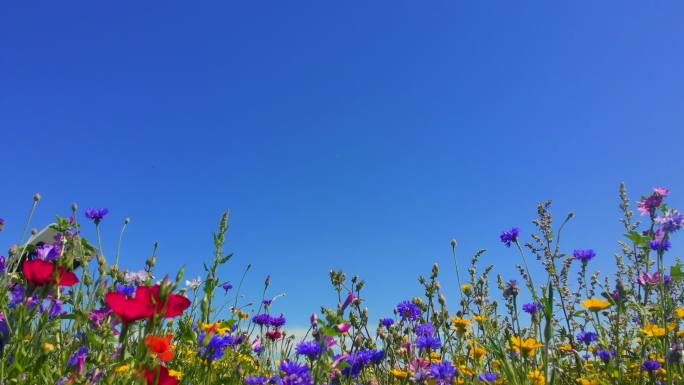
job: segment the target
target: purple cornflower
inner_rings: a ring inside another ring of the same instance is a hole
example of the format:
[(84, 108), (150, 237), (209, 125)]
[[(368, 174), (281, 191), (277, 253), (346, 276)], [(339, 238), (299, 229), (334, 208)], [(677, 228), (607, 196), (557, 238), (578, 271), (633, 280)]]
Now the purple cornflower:
[(383, 318), (381, 319), (380, 320), (380, 324), (381, 324), (387, 328), (389, 329), (395, 323), (394, 319), (390, 318)]
[(662, 216), (656, 217), (654, 221), (663, 231), (667, 233), (671, 233), (675, 232), (684, 227), (684, 215), (680, 213), (676, 210), (669, 210)]
[(595, 252), (591, 249), (576, 249), (573, 253), (574, 258), (581, 261), (584, 264), (588, 263), (588, 262), (596, 256)]
[(652, 250), (662, 252), (669, 250), (671, 246), (671, 244), (668, 240), (660, 239), (655, 239), (655, 240), (650, 241), (649, 246)]
[(280, 379), (280, 384), (285, 385), (313, 385), (313, 380), (310, 369), (307, 365), (301, 365), (295, 362), (286, 360), (281, 362), (279, 368), (283, 375)]
[(321, 344), (316, 341), (303, 341), (297, 345), (296, 350), (297, 355), (303, 355), (307, 357), (312, 360), (313, 360), (319, 357), (321, 353), (325, 350), (325, 347), (322, 347)]
[(102, 326), (104, 320), (112, 314), (112, 310), (107, 307), (104, 307), (97, 310), (91, 311), (88, 316), (89, 320), (93, 326), (96, 329)]
[(589, 332), (583, 331), (577, 334), (577, 340), (584, 343), (588, 345), (592, 342), (597, 340), (598, 336), (595, 332)]
[(499, 375), (494, 373), (482, 373), (478, 375), (479, 382), (483, 382), (485, 383), (492, 384), (499, 380)]
[(67, 314), (63, 309), (62, 305), (63, 305), (61, 301), (57, 299), (53, 299), (51, 302), (50, 306), (47, 311), (48, 317), (51, 320), (63, 315)]
[(50, 261), (54, 261), (58, 259), (61, 253), (61, 249), (58, 245), (50, 244), (42, 244), (36, 247), (35, 252), (36, 258), (42, 260)]
[(79, 375), (83, 373), (83, 372), (88, 355), (89, 351), (87, 347), (83, 346), (77, 352), (72, 355), (69, 360), (68, 367), (76, 367)]
[(645, 361), (642, 365), (642, 369), (650, 373), (652, 373), (655, 371), (659, 370), (662, 366), (660, 362), (652, 360), (647, 360), (649, 361)]
[(599, 350), (595, 353), (604, 363), (608, 363), (612, 358), (614, 355), (615, 357), (615, 351)]
[(6, 260), (5, 256), (0, 256), (0, 273), (4, 273), (6, 270)]
[(132, 285), (123, 285), (120, 284), (116, 285), (116, 291), (119, 293), (123, 294), (128, 297), (132, 297), (134, 296), (136, 291), (136, 287)]
[(257, 325), (264, 326), (269, 325), (270, 321), (270, 315), (263, 313), (265, 314), (260, 314), (256, 315), (252, 318), (252, 322)]
[(9, 326), (6, 319), (4, 312), (0, 312), (0, 351), (9, 340), (10, 335)]
[(397, 305), (396, 309), (398, 314), (405, 320), (414, 321), (420, 318), (422, 312), (419, 306), (413, 303), (408, 301), (404, 301)]
[(11, 290), (9, 295), (10, 299), (9, 307), (14, 308), (23, 302), (25, 297), (26, 288), (21, 285), (15, 283), (11, 285), (10, 290)]
[(523, 311), (532, 315), (536, 314), (537, 312), (541, 311), (542, 308), (541, 304), (535, 303), (527, 303), (522, 306)]
[(415, 333), (418, 335), (423, 336), (430, 336), (430, 337), (434, 336), (436, 330), (434, 326), (431, 324), (420, 324), (422, 325), (418, 325), (415, 329)]
[(433, 351), (438, 349), (442, 346), (441, 341), (438, 337), (434, 337), (425, 335), (416, 338), (416, 345), (419, 349), (424, 350), (429, 350)]
[(284, 316), (281, 314), (280, 316), (276, 317), (269, 317), (269, 325), (274, 326), (272, 327), (278, 328), (283, 326), (286, 324), (286, 320)]
[(222, 285), (222, 288), (227, 292), (233, 288), (233, 285), (229, 283), (226, 283)]
[(86, 217), (94, 222), (96, 225), (100, 223), (109, 212), (108, 209), (104, 208), (100, 209), (90, 208), (85, 210), (85, 215)]
[(202, 348), (199, 350), (198, 354), (209, 361), (215, 361), (220, 359), (224, 356), (226, 348), (238, 345), (242, 342), (232, 336), (226, 335), (225, 337), (215, 333), (211, 338), (208, 343), (205, 344), (206, 333), (201, 333), (198, 338), (199, 344)]
[(516, 227), (515, 227), (508, 231), (503, 231), (500, 235), (500, 240), (508, 247), (510, 247), (512, 243), (516, 243), (520, 233), (520, 229)]
[(257, 377), (249, 377), (245, 378), (244, 383), (246, 385), (266, 385), (268, 381), (268, 378), (264, 376), (259, 376)]
[(435, 381), (436, 385), (443, 385), (452, 384), (457, 375), (455, 367), (448, 361), (443, 361), (445, 362), (432, 364), (430, 367), (430, 374)]

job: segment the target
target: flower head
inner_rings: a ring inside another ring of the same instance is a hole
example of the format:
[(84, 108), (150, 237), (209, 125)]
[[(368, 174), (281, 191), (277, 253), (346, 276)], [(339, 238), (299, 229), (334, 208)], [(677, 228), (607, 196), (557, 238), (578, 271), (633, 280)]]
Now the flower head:
[(596, 298), (586, 300), (582, 302), (582, 304), (586, 309), (591, 311), (593, 312), (597, 312), (608, 308), (612, 305), (608, 301)]
[(405, 320), (414, 321), (420, 318), (422, 311), (419, 306), (413, 303), (408, 301), (404, 301), (399, 304), (396, 309), (398, 314)]
[(173, 336), (169, 334), (168, 336), (162, 337), (151, 335), (146, 338), (146, 345), (150, 350), (153, 353), (161, 360), (167, 362), (172, 360), (174, 356), (174, 353), (171, 347), (171, 341)]
[(35, 260), (25, 261), (23, 267), (24, 275), (29, 283), (34, 286), (47, 286), (53, 284), (53, 283), (60, 286), (72, 286), (79, 282), (79, 280), (73, 272), (68, 271), (62, 267), (58, 267), (58, 271), (55, 277), (54, 273), (55, 269), (55, 263), (37, 259)]
[(500, 240), (508, 247), (510, 247), (512, 243), (516, 243), (520, 233), (520, 229), (516, 227), (515, 227), (508, 231), (503, 231), (500, 235)]
[(91, 220), (96, 224), (99, 224), (109, 212), (109, 210), (105, 208), (98, 209), (92, 208), (88, 208), (90, 209), (86, 209), (85, 214), (86, 217)]
[(575, 249), (573, 253), (574, 258), (586, 264), (588, 262), (596, 256), (595, 252), (591, 249)]
[(482, 373), (478, 375), (479, 382), (480, 381), (484, 383), (491, 384), (492, 384), (496, 383), (499, 379), (499, 375), (494, 373)]
[(542, 308), (541, 304), (537, 303), (527, 303), (522, 306), (523, 311), (525, 311), (525, 312), (533, 315), (539, 312)]
[(664, 232), (668, 233), (672, 233), (677, 231), (684, 226), (684, 214), (680, 213), (676, 210), (669, 210), (663, 215), (655, 218), (655, 222)]
[(647, 360), (649, 361), (645, 361), (642, 365), (642, 369), (650, 373), (652, 373), (656, 371), (662, 367), (662, 365), (660, 362), (653, 360)]
[(577, 336), (577, 340), (584, 343), (588, 345), (592, 342), (597, 340), (599, 335), (593, 332), (581, 331)]
[(394, 319), (390, 318), (384, 318), (380, 319), (380, 324), (384, 326), (389, 329), (395, 323)]
[(316, 341), (303, 341), (297, 345), (296, 350), (297, 355), (303, 355), (307, 357), (312, 360), (318, 358), (325, 349), (325, 345), (322, 345)]
[(443, 385), (452, 384), (457, 375), (456, 368), (448, 361), (444, 361), (444, 362), (432, 364), (430, 367), (430, 376), (434, 379), (436, 384)]

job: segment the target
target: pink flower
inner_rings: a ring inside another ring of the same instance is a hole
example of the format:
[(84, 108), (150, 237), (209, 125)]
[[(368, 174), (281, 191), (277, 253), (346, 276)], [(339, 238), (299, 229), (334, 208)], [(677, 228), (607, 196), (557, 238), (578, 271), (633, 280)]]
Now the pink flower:
[(661, 274), (659, 272), (655, 272), (655, 273), (651, 275), (646, 272), (645, 272), (638, 276), (637, 281), (639, 285), (644, 286), (656, 285), (657, 284), (662, 280)]
[(670, 193), (671, 192), (667, 189), (662, 187), (656, 187), (653, 189), (656, 194), (663, 196), (668, 196)]
[(337, 325), (337, 328), (339, 332), (344, 333), (348, 332), (352, 325), (349, 323), (342, 323)]

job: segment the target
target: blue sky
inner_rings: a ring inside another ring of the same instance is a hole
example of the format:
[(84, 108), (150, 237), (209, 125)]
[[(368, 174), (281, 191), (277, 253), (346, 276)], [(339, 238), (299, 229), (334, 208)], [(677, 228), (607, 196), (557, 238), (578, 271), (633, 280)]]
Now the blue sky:
[[(671, 205), (684, 207), (681, 144), (684, 137), (684, 52), (681, 2), (580, 1), (565, 5), (555, 2), (415, 2), (411, 1), (333, 2), (121, 2), (7, 3), (0, 13), (0, 147), (2, 176), (0, 214), (9, 223), (0, 237), (3, 249), (17, 242), (35, 191), (44, 195), (33, 225), (47, 225), (55, 214), (67, 215), (74, 200), (82, 207), (108, 207), (111, 213), (103, 223), (106, 253), (112, 256), (122, 219), (133, 218), (123, 245), (123, 268), (139, 269), (156, 241), (160, 243), (159, 271), (171, 273), (186, 263), (188, 278), (200, 274), (200, 261), (211, 258), (211, 234), (223, 209), (233, 210), (227, 248), (236, 257), (220, 272), (223, 278), (237, 281), (247, 263), (252, 263), (244, 301), (257, 300), (264, 277), (272, 274), (272, 294), (288, 292), (273, 308), (287, 313), (293, 325), (305, 324), (309, 313), (336, 300), (328, 283), (327, 270), (338, 267), (368, 280), (365, 298), (373, 319), (388, 314), (398, 301), (420, 294), (416, 278), (435, 262), (442, 266), (442, 284), (455, 305), (455, 282), (449, 240), (458, 239), (463, 269), (475, 249), (488, 248), (482, 264), (496, 264), (495, 271), (511, 279), (517, 254), (498, 243), (498, 232), (516, 225), (529, 235), (537, 201), (552, 199), (559, 219), (572, 209), (577, 214), (565, 234), (564, 251), (593, 247), (599, 256), (591, 267), (611, 272), (621, 230), (616, 190), (623, 180), (634, 198), (661, 184), (672, 189)], [(681, 250), (676, 238), (672, 257)]]

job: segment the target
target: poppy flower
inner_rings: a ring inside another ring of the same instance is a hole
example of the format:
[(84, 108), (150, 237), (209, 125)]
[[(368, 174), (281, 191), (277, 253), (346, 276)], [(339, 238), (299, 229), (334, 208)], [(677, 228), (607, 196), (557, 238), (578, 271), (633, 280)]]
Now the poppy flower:
[(145, 369), (144, 376), (148, 385), (177, 385), (181, 382), (177, 378), (171, 375), (166, 367), (161, 366), (156, 370)]
[(173, 360), (174, 354), (170, 343), (173, 337), (173, 336), (169, 334), (165, 337), (151, 336), (146, 337), (146, 346), (161, 360), (167, 362)]
[(278, 330), (276, 329), (277, 330), (268, 331), (266, 334), (267, 338), (273, 341), (275, 341), (281, 339), (283, 335), (281, 334), (283, 333)]
[(105, 299), (112, 311), (119, 316), (124, 324), (129, 324), (137, 320), (153, 317), (155, 315), (160, 315), (165, 318), (172, 318), (180, 315), (190, 306), (191, 302), (185, 296), (171, 294), (167, 299), (165, 304), (159, 296), (159, 285), (155, 285), (154, 287), (142, 286), (137, 287), (135, 296), (131, 298), (120, 292), (111, 292), (106, 294)]
[(54, 283), (60, 286), (72, 286), (79, 282), (78, 278), (74, 273), (67, 270), (62, 267), (58, 267), (58, 273), (56, 277), (54, 275), (55, 267), (55, 263), (37, 259), (36, 260), (26, 261), (23, 266), (23, 271), (27, 280), (31, 285), (38, 286), (45, 286)]
[(151, 295), (151, 289), (145, 286), (141, 286), (136, 289), (136, 293), (134, 297), (129, 297), (120, 292), (110, 292), (105, 295), (105, 299), (108, 305), (115, 314), (120, 318), (125, 326), (135, 321), (151, 317), (155, 313), (150, 299)]

